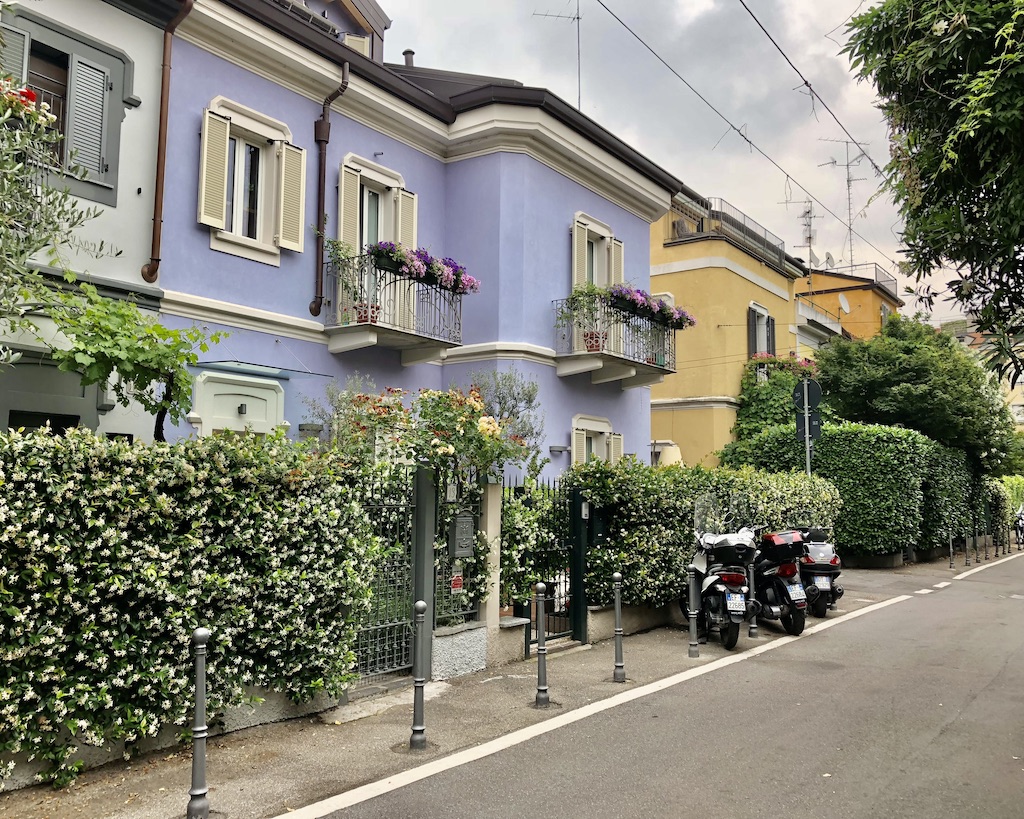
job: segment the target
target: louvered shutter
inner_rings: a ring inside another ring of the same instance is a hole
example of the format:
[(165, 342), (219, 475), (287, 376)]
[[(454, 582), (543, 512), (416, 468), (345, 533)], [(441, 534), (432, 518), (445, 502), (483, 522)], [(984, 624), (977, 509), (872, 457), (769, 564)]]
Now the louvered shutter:
[(571, 452), (572, 464), (582, 463), (586, 463), (587, 453), (587, 435), (586, 430), (576, 429), (572, 429)]
[(280, 248), (302, 253), (304, 241), (304, 222), (306, 154), (304, 150), (287, 143), (282, 143), (279, 161), (278, 188), (278, 218), (277, 243)]
[(30, 47), (30, 35), (26, 32), (4, 24), (0, 24), (0, 37), (2, 37), (2, 48), (0, 48), (0, 72), (11, 75), (18, 82), (24, 81), (28, 74), (27, 66)]
[(399, 191), (398, 198), (398, 242), (409, 248), (415, 248), (417, 240), (417, 195), (404, 189)]
[(370, 56), (370, 38), (366, 36), (357, 35), (346, 33), (344, 37), (343, 44), (348, 47), (368, 57)]
[(776, 333), (775, 329), (776, 325), (774, 317), (767, 317), (767, 352), (773, 356), (777, 355), (776, 348)]
[(226, 229), (226, 209), (228, 182), (228, 159), (230, 128), (230, 119), (204, 109), (201, 137), (198, 215), (198, 221), (213, 228), (222, 230)]
[(610, 242), (609, 284), (624, 283), (624, 251), (623, 242), (613, 237)]
[(752, 357), (758, 352), (757, 347), (757, 322), (758, 314), (756, 310), (748, 307), (747, 321), (748, 357)]
[(620, 434), (609, 434), (608, 439), (608, 459), (611, 464), (616, 464), (623, 456), (623, 436)]
[(348, 166), (342, 166), (339, 188), (338, 229), (340, 241), (348, 243), (358, 254), (361, 250), (360, 221), (360, 194), (361, 174), (356, 170)]
[[(416, 247), (417, 235), (417, 194), (403, 189), (398, 191), (397, 202), (397, 241), (403, 246), (411, 249)], [(400, 328), (409, 332), (416, 332), (416, 302), (418, 285), (413, 281), (400, 277), (395, 284), (396, 296), (394, 303), (396, 312), (394, 321)]]
[(105, 68), (75, 55), (70, 55), (68, 122), (66, 138), (68, 162), (86, 171), (89, 181), (106, 182), (108, 163), (105, 153), (105, 120), (109, 99), (110, 79)]
[(587, 284), (587, 250), (588, 232), (587, 225), (579, 220), (575, 220), (572, 231), (572, 287), (581, 286)]

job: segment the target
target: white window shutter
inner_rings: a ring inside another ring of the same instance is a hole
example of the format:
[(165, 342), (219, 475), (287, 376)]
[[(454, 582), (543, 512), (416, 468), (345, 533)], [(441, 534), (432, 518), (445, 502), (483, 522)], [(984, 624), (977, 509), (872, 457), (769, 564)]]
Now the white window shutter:
[(587, 435), (586, 430), (578, 429), (573, 429), (571, 443), (571, 458), (573, 464), (581, 463), (585, 463), (587, 458)]
[(587, 284), (587, 253), (588, 229), (585, 223), (578, 219), (574, 221), (572, 232), (572, 287), (581, 286)]
[(216, 229), (225, 230), (227, 212), (226, 207), (228, 183), (228, 159), (230, 128), (230, 119), (204, 109), (201, 137), (198, 218), (199, 223), (204, 224)]
[(0, 48), (0, 73), (9, 74), (18, 82), (24, 82), (28, 75), (28, 59), (31, 41), (29, 33), (4, 24), (0, 24), (0, 37), (2, 37), (2, 48)]
[(611, 464), (616, 464), (623, 456), (623, 435), (614, 433), (608, 435), (608, 459)]
[(623, 283), (625, 281), (624, 276), (624, 253), (623, 242), (613, 237), (609, 243), (610, 247), (609, 282), (611, 284)]
[(277, 243), (280, 248), (299, 252), (303, 252), (304, 236), (304, 228), (306, 151), (286, 143), (282, 143), (279, 162)]
[(339, 190), (338, 229), (340, 241), (349, 244), (358, 254), (361, 250), (361, 238), (359, 230), (360, 222), (360, 193), (361, 175), (359, 171), (348, 166), (342, 166)]
[(408, 248), (415, 248), (417, 244), (417, 218), (418, 198), (416, 194), (403, 189), (398, 192), (398, 227), (397, 234), (399, 243)]
[(105, 120), (109, 99), (110, 79), (105, 68), (73, 54), (70, 58), (68, 87), (69, 87), (68, 121), (66, 139), (68, 161), (85, 170), (88, 180), (102, 182), (106, 180), (108, 164), (105, 154)]
[(370, 58), (370, 37), (346, 33), (344, 37), (343, 44), (348, 47)]

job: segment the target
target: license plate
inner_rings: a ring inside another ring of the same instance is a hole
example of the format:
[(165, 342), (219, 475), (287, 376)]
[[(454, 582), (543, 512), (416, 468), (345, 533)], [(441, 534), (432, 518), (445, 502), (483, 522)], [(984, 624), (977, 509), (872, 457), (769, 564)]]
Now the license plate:
[(731, 612), (735, 612), (744, 613), (746, 609), (744, 595), (740, 593), (727, 593), (726, 596), (727, 609)]
[(820, 590), (827, 591), (831, 591), (831, 576), (825, 576), (817, 575), (813, 577), (814, 583)]
[(806, 595), (802, 584), (798, 583), (793, 583), (788, 586), (789, 595), (792, 601), (799, 601), (806, 600)]

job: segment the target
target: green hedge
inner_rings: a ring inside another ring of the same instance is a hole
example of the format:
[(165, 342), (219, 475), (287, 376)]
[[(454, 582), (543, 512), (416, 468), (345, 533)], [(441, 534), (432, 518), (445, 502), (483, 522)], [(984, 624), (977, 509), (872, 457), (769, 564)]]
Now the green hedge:
[[(821, 438), (815, 443), (813, 472), (831, 481), (841, 493), (844, 507), (836, 522), (835, 538), (840, 549), (857, 555), (901, 553), (909, 543), (920, 548), (947, 547), (949, 536), (961, 533), (978, 507), (971, 489), (975, 476), (964, 453), (941, 446), (917, 431), (893, 427), (847, 423), (824, 426)], [(722, 453), (722, 463), (734, 466), (748, 464), (761, 468), (803, 469), (804, 446), (795, 439), (795, 426), (773, 427), (749, 440), (728, 446)]]
[[(796, 474), (770, 474), (749, 469), (736, 470), (678, 466), (652, 468), (627, 457), (614, 466), (599, 460), (575, 467), (561, 478), (561, 494), (578, 487), (592, 507), (592, 519), (604, 518), (606, 539), (587, 554), (585, 580), (588, 604), (597, 605), (612, 603), (611, 575), (617, 570), (623, 573), (622, 599), (625, 604), (658, 606), (678, 598), (686, 578), (686, 568), (695, 549), (694, 524), (694, 499), (708, 491), (725, 501), (743, 497), (754, 521), (775, 529), (785, 528), (809, 512), (817, 524), (831, 529), (841, 503), (837, 490), (825, 480)], [(548, 579), (564, 562), (564, 556), (546, 551), (546, 546), (568, 534), (566, 507), (551, 489), (532, 487), (518, 495), (508, 491), (503, 505), (501, 591), (503, 603), (528, 601), (533, 582)]]
[(67, 735), (88, 746), (152, 736), (167, 725), (186, 726), (192, 699), (190, 637), (197, 625), (212, 629), (208, 658), (209, 704), (212, 713), (250, 700), (246, 688), (261, 685), (303, 702), (321, 691), (337, 696), (352, 677), (355, 624), (349, 613), (367, 608), (371, 567), (380, 547), (357, 497), (360, 476), (329, 456), (316, 457), (281, 438), (215, 437), (151, 446), (107, 440), (74, 428), (63, 437), (12, 432), (0, 439), (0, 772), (9, 776), (17, 751), (51, 764), (44, 777), (62, 785), (79, 770)]

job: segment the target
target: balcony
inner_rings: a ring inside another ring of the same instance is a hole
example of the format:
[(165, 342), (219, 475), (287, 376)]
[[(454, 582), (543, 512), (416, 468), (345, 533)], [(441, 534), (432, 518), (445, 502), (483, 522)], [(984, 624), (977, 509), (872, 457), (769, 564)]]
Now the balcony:
[(632, 313), (600, 300), (585, 309), (573, 312), (568, 308), (568, 300), (555, 301), (557, 376), (564, 377), (590, 372), (593, 385), (619, 380), (623, 389), (650, 385), (662, 381), (665, 375), (675, 372), (675, 331), (659, 321)]
[(896, 277), (875, 263), (863, 263), (839, 269), (839, 271), (856, 277), (874, 281), (886, 294), (896, 301), (901, 302), (898, 292), (899, 288)]
[(782, 271), (785, 264), (785, 246), (783, 240), (772, 233), (726, 201), (715, 197), (704, 199), (683, 201), (678, 198), (672, 204), (671, 215), (667, 223), (669, 233), (665, 238), (666, 245), (712, 236), (726, 237), (756, 258)]
[(462, 338), (461, 316), (462, 296), (446, 288), (405, 277), (375, 261), (372, 256), (364, 255), (338, 262), (325, 264), (326, 301), (325, 328), (329, 337), (328, 351), (338, 353), (374, 346), (402, 351), (403, 366), (435, 360), (443, 350), (460, 345)]

